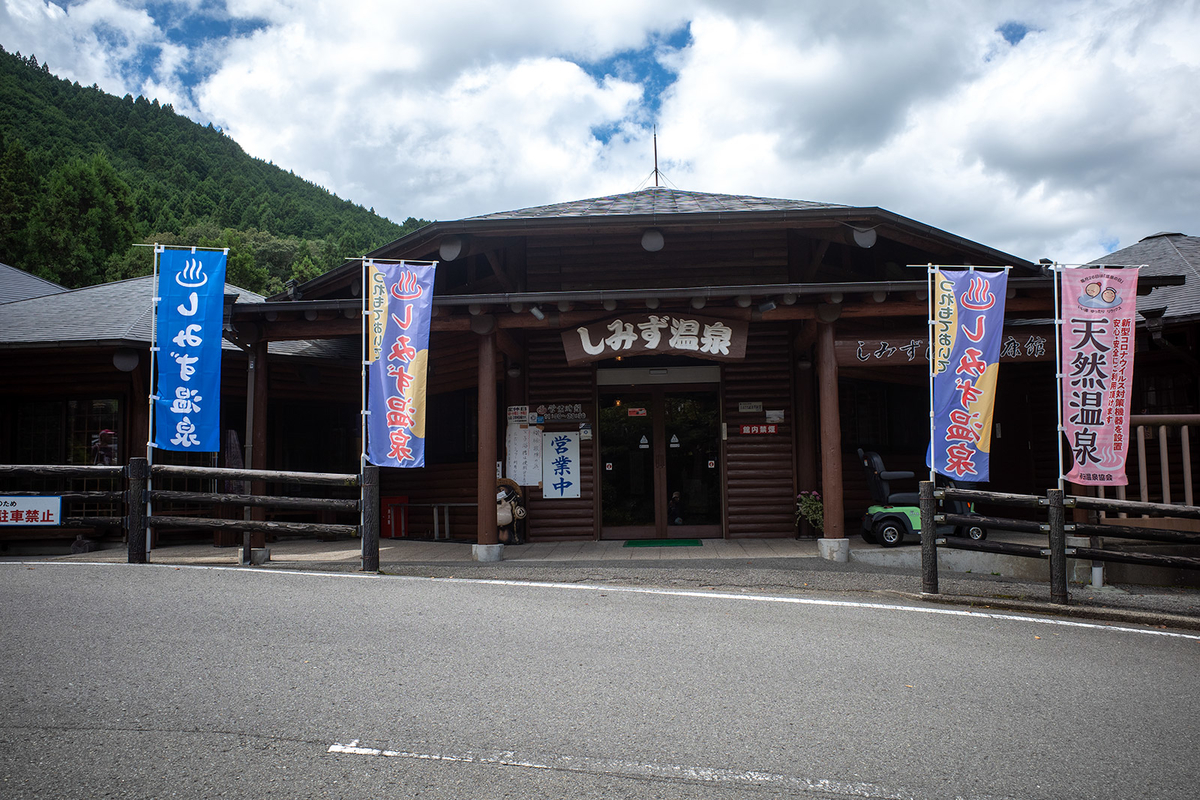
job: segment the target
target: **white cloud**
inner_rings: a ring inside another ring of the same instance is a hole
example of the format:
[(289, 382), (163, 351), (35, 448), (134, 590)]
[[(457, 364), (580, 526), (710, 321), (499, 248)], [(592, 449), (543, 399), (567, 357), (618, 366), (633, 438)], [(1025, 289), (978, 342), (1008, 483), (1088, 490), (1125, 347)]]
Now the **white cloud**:
[[(201, 0), (177, 2), (163, 19), (119, 0), (88, 0), (62, 7), (39, 0), (3, 0), (0, 22), (5, 49), (36, 53), (58, 73), (118, 93), (145, 91), (198, 119), (222, 125), (244, 148), (397, 220), (410, 215), (444, 219), (634, 189), (650, 173), (649, 113), (627, 62), (616, 77), (597, 81), (587, 66), (659, 42), (661, 63), (676, 74), (658, 113), (660, 154), (668, 177), (682, 188), (879, 206), (1028, 258), (1087, 259), (1163, 228), (1193, 232), (1200, 199), (1200, 141), (1195, 88), (1200, 82), (1200, 9), (1197, 2), (1105, 1), (968, 3), (951, 1), (798, 3), (782, 0), (613, 1), (601, 4), (569, 4), (546, 0), (513, 6), (467, 0), (440, 3), (316, 0), (228, 0), (222, 9)], [(234, 35), (190, 49), (171, 41), (192, 13), (229, 21)], [(661, 48), (661, 37), (690, 23), (691, 41), (682, 51)], [(185, 82), (200, 52), (214, 58), (191, 95)], [(1029, 34), (1012, 45), (996, 29), (1011, 23)]]

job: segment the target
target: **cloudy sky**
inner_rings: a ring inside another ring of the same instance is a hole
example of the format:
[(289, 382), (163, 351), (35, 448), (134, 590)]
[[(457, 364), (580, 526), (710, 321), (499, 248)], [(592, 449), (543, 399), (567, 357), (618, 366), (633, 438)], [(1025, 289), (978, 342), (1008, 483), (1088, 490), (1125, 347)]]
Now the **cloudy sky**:
[(942, 2), (938, 0), (608, 0), (601, 2), (454, 0), (182, 0), (140, 4), (123, 0), (0, 0), (0, 45), (44, 61), (55, 74), (119, 94), (154, 96), (198, 121), (221, 127), (248, 151), (398, 221), (410, 216), (447, 219), (634, 190), (653, 182), (652, 128), (657, 125), (660, 166), (668, 184), (681, 189), (878, 206), (1026, 258), (1079, 263), (1166, 229), (1200, 236), (1200, 0)]

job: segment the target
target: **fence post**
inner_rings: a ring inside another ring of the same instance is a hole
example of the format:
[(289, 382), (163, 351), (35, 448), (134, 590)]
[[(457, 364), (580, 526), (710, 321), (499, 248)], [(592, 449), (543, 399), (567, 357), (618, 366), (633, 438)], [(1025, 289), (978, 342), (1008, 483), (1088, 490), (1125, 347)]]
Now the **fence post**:
[(920, 481), (919, 486), (919, 502), (921, 521), (922, 575), (922, 592), (926, 594), (939, 594), (936, 540), (934, 485), (933, 481)]
[(1060, 489), (1052, 489), (1047, 491), (1048, 501), (1048, 508), (1050, 563), (1051, 602), (1066, 605), (1069, 601), (1067, 586), (1065, 516), (1063, 500), (1064, 491)]
[(375, 465), (365, 463), (362, 470), (361, 487), (362, 517), (362, 571), (367, 572), (377, 572), (379, 568), (380, 522), (379, 491), (378, 474), (380, 469)]
[(126, 468), (126, 512), (125, 523), (128, 553), (128, 563), (147, 563), (147, 533), (145, 497), (149, 467), (147, 459), (143, 457), (131, 458)]

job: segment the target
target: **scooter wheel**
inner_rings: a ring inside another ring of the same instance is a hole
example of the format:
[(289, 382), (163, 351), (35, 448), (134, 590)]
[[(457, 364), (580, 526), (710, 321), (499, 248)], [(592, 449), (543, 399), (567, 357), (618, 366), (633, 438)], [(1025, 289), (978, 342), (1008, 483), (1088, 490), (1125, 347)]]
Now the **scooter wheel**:
[(979, 525), (970, 525), (966, 526), (959, 526), (955, 532), (957, 536), (970, 539), (976, 541), (981, 541), (986, 539), (987, 535), (987, 530), (983, 527)]
[(895, 520), (882, 520), (876, 524), (874, 529), (875, 537), (879, 543), (884, 547), (895, 547), (900, 545), (904, 541), (905, 530), (904, 526)]

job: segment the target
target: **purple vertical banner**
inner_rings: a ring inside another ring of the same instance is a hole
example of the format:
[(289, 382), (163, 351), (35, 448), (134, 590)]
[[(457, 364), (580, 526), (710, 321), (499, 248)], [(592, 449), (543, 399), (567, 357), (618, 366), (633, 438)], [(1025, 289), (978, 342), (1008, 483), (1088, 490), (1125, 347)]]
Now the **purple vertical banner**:
[(940, 269), (935, 272), (931, 355), (934, 370), (932, 400), (933, 431), (926, 464), (939, 473), (966, 482), (988, 482), (993, 409), (997, 382), (1007, 280), (1007, 272), (990, 273), (964, 270), (951, 271)]
[(200, 452), (220, 452), (220, 412), (221, 356), (226, 253), (214, 251), (166, 250), (161, 254), (158, 283), (157, 340), (158, 349), (155, 404), (154, 447), (166, 450)]
[(436, 264), (406, 262), (378, 264), (368, 260), (364, 265), (367, 275), (368, 331), (367, 335), (368, 389), (368, 461), (378, 466), (415, 468), (424, 466), (426, 426), (426, 383), (429, 352), (429, 332)]

